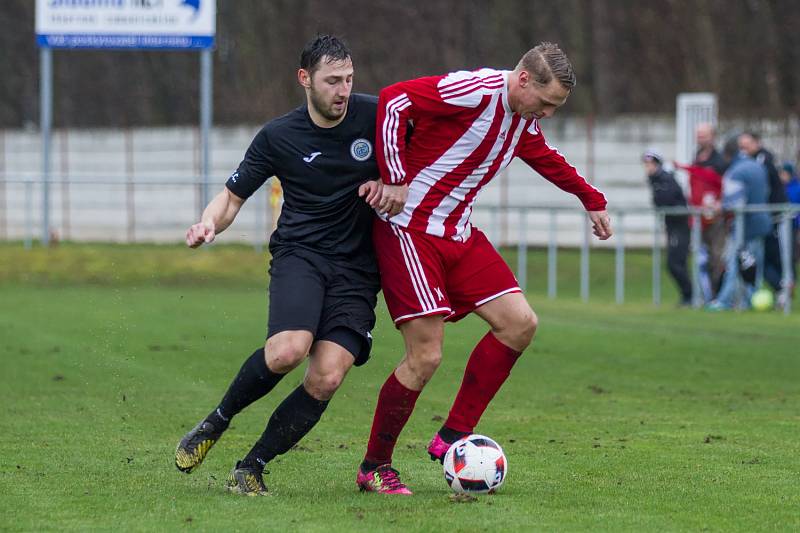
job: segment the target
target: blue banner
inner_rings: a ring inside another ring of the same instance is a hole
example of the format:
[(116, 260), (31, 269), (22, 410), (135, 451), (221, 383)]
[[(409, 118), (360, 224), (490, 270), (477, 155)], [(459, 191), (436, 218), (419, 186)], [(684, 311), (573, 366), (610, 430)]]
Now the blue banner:
[(66, 35), (36, 35), (37, 44), (41, 47), (75, 49), (96, 49), (100, 48), (113, 49), (206, 49), (214, 46), (214, 36), (145, 35), (91, 34), (82, 35), (73, 34)]

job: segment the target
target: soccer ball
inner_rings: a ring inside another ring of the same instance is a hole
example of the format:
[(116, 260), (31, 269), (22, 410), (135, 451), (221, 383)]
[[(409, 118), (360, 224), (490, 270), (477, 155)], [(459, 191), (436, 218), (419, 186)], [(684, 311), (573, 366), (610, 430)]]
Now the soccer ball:
[(508, 466), (506, 457), (501, 447), (492, 439), (482, 435), (472, 434), (453, 443), (446, 453), (443, 463), (445, 480), (455, 493), (468, 493), (472, 494), (491, 493), (497, 490), (503, 483), (507, 474)]
[(774, 300), (773, 293), (768, 289), (761, 289), (752, 294), (751, 300), (751, 305), (754, 310), (759, 311), (766, 311), (772, 309), (774, 304)]

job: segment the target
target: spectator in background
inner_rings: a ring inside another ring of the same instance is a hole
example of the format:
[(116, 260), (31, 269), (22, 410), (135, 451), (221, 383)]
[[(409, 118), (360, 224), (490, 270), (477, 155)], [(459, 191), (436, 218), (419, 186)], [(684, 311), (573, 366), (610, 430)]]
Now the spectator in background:
[(749, 156), (764, 166), (768, 174), (768, 182), (770, 190), (767, 203), (786, 203), (786, 194), (774, 161), (774, 155), (764, 147), (759, 135), (753, 132), (745, 132), (738, 136), (738, 144), (739, 150), (743, 151)]
[[(763, 268), (764, 238), (771, 230), (771, 221), (769, 213), (760, 213), (746, 213), (743, 217), (743, 244), (739, 249), (735, 232), (731, 232), (726, 249), (726, 268), (717, 298), (708, 305), (709, 310), (732, 309), (739, 292), (740, 271), (745, 272), (759, 271)], [(724, 156), (730, 163), (723, 177), (723, 209), (729, 209), (768, 202), (769, 190), (767, 172), (763, 165), (738, 150), (737, 136), (725, 143)], [(755, 289), (756, 275), (743, 276), (747, 291), (743, 306), (749, 306), (750, 298)]]
[(724, 218), (719, 210), (722, 192), (722, 177), (727, 165), (722, 155), (715, 147), (716, 135), (714, 127), (708, 123), (700, 123), (696, 129), (697, 152), (691, 166), (675, 164), (689, 173), (690, 196), (689, 201), (691, 206), (704, 208), (701, 216), (703, 249), (699, 255), (701, 275), (701, 285), (706, 301), (711, 301), (719, 289), (725, 266), (724, 259), (726, 232), (726, 226)]
[(716, 131), (713, 125), (709, 123), (699, 123), (696, 128), (696, 136), (697, 150), (693, 165), (712, 168), (718, 175), (722, 176), (727, 168), (727, 164), (723, 156), (716, 148)]
[[(687, 215), (665, 215), (668, 248), (667, 261), (669, 271), (678, 286), (681, 295), (680, 306), (691, 306), (692, 294), (692, 287), (688, 272), (688, 254), (690, 239), (690, 233)], [(675, 179), (674, 174), (665, 170), (663, 166), (663, 156), (655, 150), (649, 149), (643, 154), (642, 159), (653, 195), (653, 204), (657, 207), (686, 207), (686, 199), (680, 186)]]
[[(800, 179), (797, 174), (795, 167), (791, 162), (784, 162), (779, 171), (779, 176), (789, 203), (800, 203)], [(795, 218), (794, 223), (795, 227), (800, 226), (800, 214)]]
[[(779, 204), (787, 202), (785, 189), (780, 179), (774, 160), (773, 154), (764, 148), (759, 135), (752, 132), (745, 132), (739, 136), (739, 149), (744, 151), (748, 155), (764, 166), (768, 175), (769, 196), (766, 201), (771, 204)], [(772, 213), (772, 221), (771, 230), (764, 240), (764, 265), (763, 276), (776, 292), (780, 292), (782, 288), (782, 267), (778, 234), (779, 230), (780, 212)]]
[[(784, 187), (788, 202), (796, 204), (800, 204), (800, 182), (794, 165), (789, 162), (784, 162), (779, 170), (779, 176)], [(793, 220), (792, 242), (793, 250), (792, 256), (793, 278), (796, 283), (797, 277), (797, 272), (796, 265), (800, 257), (800, 213)]]

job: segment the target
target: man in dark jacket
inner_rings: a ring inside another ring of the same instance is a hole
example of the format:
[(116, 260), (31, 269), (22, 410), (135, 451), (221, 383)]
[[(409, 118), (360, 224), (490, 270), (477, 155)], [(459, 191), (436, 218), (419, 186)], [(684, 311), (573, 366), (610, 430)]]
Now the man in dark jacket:
[[(739, 136), (738, 145), (740, 149), (763, 166), (767, 173), (769, 190), (768, 203), (773, 204), (781, 204), (787, 202), (786, 192), (775, 164), (773, 154), (764, 147), (759, 135), (752, 132), (746, 132)], [(770, 233), (764, 239), (764, 278), (772, 287), (778, 293), (782, 288), (782, 266), (779, 239), (778, 237), (779, 231), (780, 213), (772, 213), (772, 224)]]
[[(668, 248), (667, 261), (669, 271), (678, 286), (681, 296), (680, 306), (690, 306), (692, 298), (692, 286), (689, 278), (687, 262), (690, 239), (690, 233), (687, 215), (665, 215)], [(642, 159), (653, 195), (653, 204), (657, 207), (686, 207), (687, 203), (683, 192), (672, 173), (667, 171), (663, 168), (664, 156), (653, 150), (648, 150), (643, 154)]]

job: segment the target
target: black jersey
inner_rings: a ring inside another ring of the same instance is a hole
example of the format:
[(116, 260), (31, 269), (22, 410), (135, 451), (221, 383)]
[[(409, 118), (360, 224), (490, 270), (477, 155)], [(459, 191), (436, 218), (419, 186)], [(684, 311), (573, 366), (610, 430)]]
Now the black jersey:
[(375, 133), (377, 97), (359, 94), (351, 94), (345, 119), (333, 128), (322, 128), (314, 124), (305, 105), (267, 123), (256, 135), (238, 168), (226, 183), (228, 189), (241, 198), (248, 198), (273, 175), (279, 178), (283, 187), (284, 202), (277, 226), (270, 240), (270, 252), (275, 256), (288, 247), (304, 248), (370, 271), (377, 271), (371, 237), (373, 211), (358, 194), (358, 187), (366, 181), (379, 178), (378, 170), (373, 149)]

